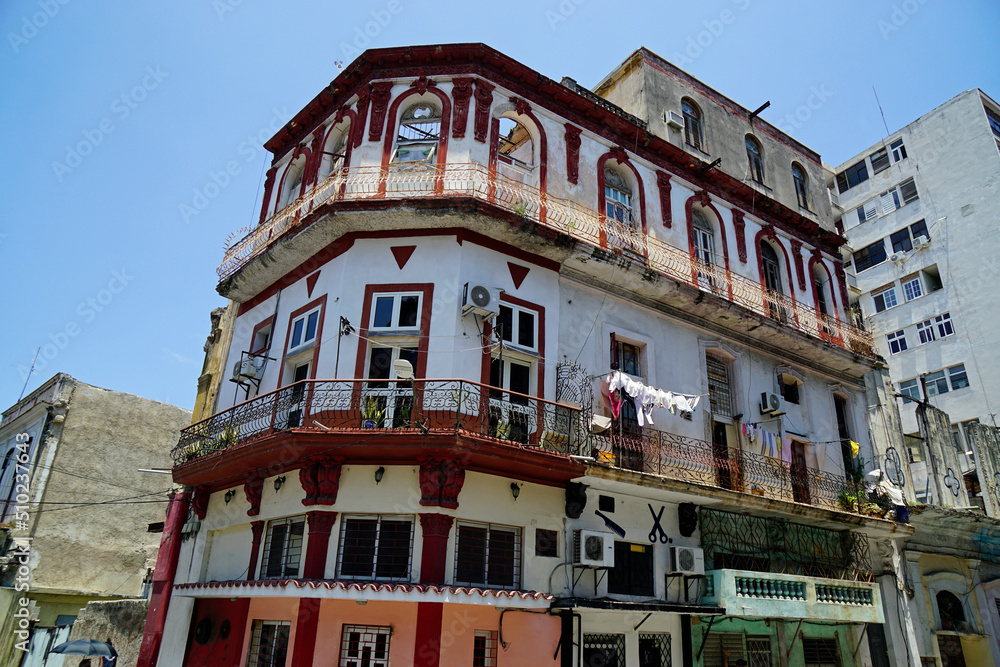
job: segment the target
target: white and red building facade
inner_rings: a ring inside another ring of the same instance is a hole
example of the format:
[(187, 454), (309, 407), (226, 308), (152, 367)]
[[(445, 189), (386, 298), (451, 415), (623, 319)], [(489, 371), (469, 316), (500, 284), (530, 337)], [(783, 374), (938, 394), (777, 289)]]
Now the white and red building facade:
[[(823, 192), (820, 157), (758, 119), (752, 143), (761, 157), (751, 183), (713, 162), (712, 146), (731, 145), (713, 110), (743, 108), (675, 69), (668, 74), (690, 92), (667, 103), (686, 112), (679, 138), (574, 85), (554, 82), (486, 46), (473, 44), (374, 50), (356, 60), (265, 145), (273, 153), (259, 225), (228, 249), (218, 291), (239, 305), (214, 414), (184, 430), (175, 453), (174, 481), (189, 487), (170, 507), (142, 659), (142, 665), (571, 665), (596, 659), (624, 665), (713, 665), (727, 646), (795, 665), (831, 649), (843, 665), (861, 664), (863, 630), (886, 620), (867, 542), (888, 540), (906, 529), (844, 509), (839, 502), (854, 440), (867, 460), (886, 456), (887, 443), (868, 437), (866, 378), (876, 366), (870, 336), (850, 325), (837, 235), (819, 201)], [(614, 369), (643, 385), (701, 399), (695, 411), (613, 409), (602, 382)], [(799, 540), (783, 547), (784, 559), (747, 550), (726, 534), (743, 529), (743, 546), (778, 529)], [(703, 554), (706, 572), (676, 566), (677, 547)], [(596, 533), (607, 552), (580, 556), (576, 543)], [(761, 395), (782, 397), (781, 409), (761, 411)], [(793, 625), (805, 617), (822, 622), (797, 631)]]

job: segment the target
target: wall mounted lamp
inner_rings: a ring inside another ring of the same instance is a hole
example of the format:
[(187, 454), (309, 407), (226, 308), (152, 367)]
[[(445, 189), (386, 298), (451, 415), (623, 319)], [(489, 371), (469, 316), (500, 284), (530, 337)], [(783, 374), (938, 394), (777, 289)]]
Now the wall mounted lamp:
[(285, 481), (285, 476), (282, 476), (275, 478), (273, 486), (275, 491), (278, 492), (283, 485)]
[(519, 496), (520, 492), (520, 486), (515, 482), (510, 483), (510, 487), (513, 499), (516, 501)]
[(374, 472), (374, 478), (377, 485), (381, 482), (384, 476), (385, 472), (385, 468), (381, 466)]
[(224, 498), (226, 504), (229, 504), (231, 500), (235, 497), (236, 493), (236, 489), (230, 489), (225, 493)]

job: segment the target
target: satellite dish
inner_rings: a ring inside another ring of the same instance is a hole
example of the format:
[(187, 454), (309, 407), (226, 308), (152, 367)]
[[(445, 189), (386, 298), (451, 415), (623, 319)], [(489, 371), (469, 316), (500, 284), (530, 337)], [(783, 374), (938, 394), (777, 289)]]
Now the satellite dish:
[(393, 371), (397, 378), (405, 380), (412, 380), (414, 377), (414, 370), (412, 365), (407, 359), (397, 359), (393, 364)]

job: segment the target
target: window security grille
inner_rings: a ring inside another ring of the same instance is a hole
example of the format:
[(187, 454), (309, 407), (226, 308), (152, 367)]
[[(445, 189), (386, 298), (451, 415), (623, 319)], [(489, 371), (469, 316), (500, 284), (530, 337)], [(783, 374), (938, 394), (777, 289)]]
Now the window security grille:
[(389, 647), (392, 628), (380, 626), (344, 625), (342, 636), (339, 667), (389, 667)]
[(285, 667), (287, 648), (290, 631), (290, 622), (269, 621), (255, 620), (252, 626), (251, 642), (247, 662), (248, 667)]
[(625, 667), (625, 638), (623, 634), (584, 634), (583, 641), (583, 664), (587, 667)]

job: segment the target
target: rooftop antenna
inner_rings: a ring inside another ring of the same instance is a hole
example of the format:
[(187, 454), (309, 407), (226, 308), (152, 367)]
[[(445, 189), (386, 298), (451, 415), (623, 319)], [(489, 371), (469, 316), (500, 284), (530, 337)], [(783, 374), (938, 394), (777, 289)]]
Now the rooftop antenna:
[(877, 104), (879, 108), (882, 118), (886, 133), (886, 138), (890, 134), (885, 118), (884, 113), (877, 95), (874, 85), (873, 86), (873, 92), (876, 98)]
[(32, 373), (34, 369), (38, 354), (40, 353), (40, 347), (39, 347), (34, 357), (30, 368), (28, 373), (21, 393), (18, 399), (18, 403), (22, 400)]

